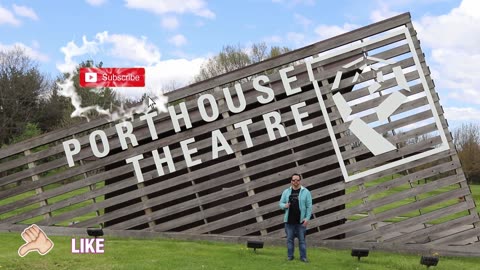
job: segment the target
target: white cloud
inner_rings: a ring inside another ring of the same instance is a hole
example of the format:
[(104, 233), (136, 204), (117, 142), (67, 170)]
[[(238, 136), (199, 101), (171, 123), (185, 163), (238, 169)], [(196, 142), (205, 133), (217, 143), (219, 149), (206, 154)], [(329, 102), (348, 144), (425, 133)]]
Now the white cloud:
[(294, 5), (302, 4), (311, 6), (315, 5), (315, 0), (272, 0), (273, 3), (286, 3), (293, 6)]
[(295, 13), (294, 16), (295, 22), (301, 25), (306, 28), (312, 24), (312, 20), (309, 19), (297, 13)]
[(288, 32), (287, 35), (287, 40), (292, 43), (297, 47), (301, 47), (304, 46), (306, 42), (306, 38), (304, 34), (295, 32)]
[(282, 38), (280, 36), (276, 35), (271, 35), (273, 36), (268, 36), (263, 39), (264, 42), (270, 44), (276, 43), (280, 43), (282, 42)]
[(131, 61), (135, 63), (145, 64), (150, 65), (159, 62), (161, 54), (158, 48), (153, 44), (147, 41), (147, 38), (145, 37), (138, 38), (134, 36), (123, 34), (108, 34), (108, 32), (101, 33), (97, 33), (96, 38), (102, 43), (110, 44), (114, 47), (108, 50), (112, 56), (119, 59), (123, 59)]
[(39, 48), (34, 46), (34, 48), (31, 47), (19, 42), (17, 42), (13, 44), (4, 44), (0, 43), (0, 51), (9, 51), (14, 49), (19, 48), (24, 51), (24, 53), (32, 59), (38, 61), (42, 62), (46, 62), (49, 61), (49, 57), (46, 55), (42, 53), (37, 50)]
[(201, 17), (210, 18), (214, 18), (215, 14), (211, 10), (206, 7), (208, 5), (202, 0), (186, 0), (182, 1), (176, 0), (164, 0), (160, 1), (156, 0), (125, 0), (127, 8), (141, 9), (162, 15), (168, 13), (176, 13), (178, 14), (191, 13)]
[(438, 89), (447, 92), (448, 97), (472, 104), (480, 104), (480, 67), (478, 64), (480, 60), (480, 12), (480, 2), (472, 0), (463, 0), (459, 7), (453, 9), (447, 14), (439, 16), (423, 16), (420, 21), (414, 23), (419, 38), (422, 42), (422, 46), (431, 49), (431, 65), (432, 75), (435, 80)]
[(106, 0), (86, 0), (87, 3), (93, 6), (100, 6), (106, 3), (108, 1)]
[(7, 9), (0, 6), (0, 25), (3, 24), (10, 24), (15, 26), (19, 26), (21, 24), (20, 20), (18, 20), (12, 12)]
[(182, 34), (178, 34), (176, 35), (171, 37), (168, 41), (178, 47), (185, 45), (187, 43), (187, 39)]
[(174, 16), (165, 16), (164, 18), (163, 16), (161, 23), (162, 27), (169, 30), (173, 30), (177, 28), (179, 26), (179, 22), (177, 18)]
[(326, 24), (318, 25), (314, 30), (316, 34), (321, 38), (319, 39), (325, 39), (338, 35), (345, 33), (360, 27), (360, 26), (354, 24), (346, 23), (342, 26), (334, 25), (324, 25)]
[(453, 9), (447, 14), (439, 16), (423, 16), (420, 21), (414, 23), (419, 33), (419, 36), (422, 41), (422, 45), (425, 44), (431, 47), (441, 47), (445, 49), (451, 49), (472, 50), (477, 53), (480, 52), (480, 35), (478, 35), (480, 28), (480, 2), (473, 0), (463, 0), (459, 7)]
[(446, 107), (444, 108), (446, 119), (449, 121), (480, 121), (480, 110), (475, 108), (469, 107), (462, 107), (464, 108), (456, 107)]
[(399, 14), (399, 12), (394, 11), (390, 10), (388, 5), (384, 2), (379, 2), (380, 6), (378, 9), (373, 10), (370, 14), (370, 20), (373, 22), (377, 22), (395, 16)]
[(185, 59), (173, 59), (162, 61), (150, 68), (145, 72), (152, 74), (151, 76), (148, 76), (147, 82), (151, 83), (151, 85), (157, 87), (161, 85), (164, 86), (172, 81), (179, 83), (181, 85), (185, 85), (191, 83), (195, 75), (199, 73), (201, 66), (206, 59), (204, 58), (196, 58), (191, 60)]
[(38, 49), (40, 46), (39, 42), (37, 40), (33, 40), (32, 43), (33, 48)]
[[(162, 61), (150, 67), (145, 67), (146, 75), (145, 89), (165, 89), (170, 87), (173, 82), (176, 86), (181, 87), (192, 83), (194, 76), (198, 74), (202, 65), (207, 58), (196, 58), (194, 59), (173, 59)], [(140, 97), (146, 90), (139, 91), (139, 89), (129, 88), (124, 88), (121, 93), (128, 97)]]
[(33, 9), (29, 7), (25, 6), (18, 6), (14, 4), (13, 5), (13, 9), (15, 13), (19, 16), (25, 17), (29, 18), (33, 20), (37, 20), (39, 19), (37, 15)]
[[(65, 56), (65, 62), (57, 65), (57, 67), (61, 72), (70, 73), (74, 70), (77, 65), (75, 58), (83, 58), (84, 55), (94, 55), (100, 52), (110, 52), (114, 57), (129, 60), (133, 62), (130, 66), (144, 67), (146, 70), (146, 86), (139, 88), (116, 88), (117, 93), (129, 97), (139, 97), (144, 93), (153, 94), (152, 98), (156, 99), (157, 105), (157, 110), (166, 111), (163, 100), (166, 102), (166, 98), (161, 95), (161, 89), (169, 88), (173, 85), (179, 87), (191, 82), (195, 75), (197, 75), (201, 66), (205, 60), (204, 58), (186, 59), (175, 59), (160, 61), (160, 53), (157, 48), (146, 40), (146, 37), (139, 38), (123, 34), (108, 34), (108, 32), (103, 32), (96, 34), (95, 39), (89, 41), (84, 35), (82, 39), (82, 44), (78, 45), (73, 41), (62, 47), (61, 50)], [(89, 111), (94, 110), (109, 116), (113, 119), (133, 118), (133, 113), (142, 113), (148, 110), (146, 103), (138, 107), (126, 110), (122, 108), (116, 108), (113, 112), (104, 110), (97, 106), (82, 107), (81, 101), (72, 81), (72, 74), (70, 77), (57, 85), (61, 88), (60, 94), (70, 98), (75, 110), (72, 114), (72, 117), (85, 117), (85, 113)]]

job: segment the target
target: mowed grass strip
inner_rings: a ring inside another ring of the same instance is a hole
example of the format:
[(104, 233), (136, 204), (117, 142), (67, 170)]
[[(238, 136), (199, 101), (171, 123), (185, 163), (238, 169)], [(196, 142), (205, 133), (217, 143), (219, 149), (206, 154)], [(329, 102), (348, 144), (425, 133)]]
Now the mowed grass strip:
[[(36, 253), (30, 253), (22, 258), (17, 253), (18, 248), (24, 243), (19, 233), (0, 233), (0, 269), (32, 270), (63, 269), (85, 269), (94, 270), (117, 269), (143, 269), (208, 269), (351, 269), (378, 270), (391, 269), (402, 270), (425, 269), (419, 264), (420, 256), (372, 251), (369, 257), (358, 262), (356, 258), (350, 257), (350, 250), (334, 250), (323, 248), (308, 248), (308, 255), (310, 262), (306, 264), (298, 260), (298, 247), (296, 251), (294, 261), (286, 261), (286, 247), (280, 246), (267, 246), (256, 253), (246, 248), (246, 245), (208, 242), (194, 242), (160, 239), (125, 239), (105, 237), (105, 254), (71, 254), (71, 237), (57, 236), (49, 236), (55, 245), (48, 255), (42, 256)], [(440, 264), (434, 268), (438, 270), (463, 269), (477, 269), (480, 264), (480, 258), (442, 257), (440, 253)]]

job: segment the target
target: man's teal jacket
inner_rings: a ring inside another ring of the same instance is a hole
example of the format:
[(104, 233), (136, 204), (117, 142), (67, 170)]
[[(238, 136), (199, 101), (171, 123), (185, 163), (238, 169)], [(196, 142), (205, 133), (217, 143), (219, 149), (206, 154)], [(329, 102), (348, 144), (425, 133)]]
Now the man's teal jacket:
[[(302, 186), (301, 187), (299, 197), (300, 218), (299, 222), (301, 223), (305, 220), (309, 221), (311, 216), (312, 210), (312, 199), (310, 191), (306, 188)], [(285, 206), (288, 202), (290, 195), (291, 195), (292, 187), (288, 187), (290, 188), (285, 189), (282, 194), (279, 205), (282, 210), (285, 210), (284, 221), (285, 222), (289, 221), (288, 220), (289, 208), (285, 208)]]

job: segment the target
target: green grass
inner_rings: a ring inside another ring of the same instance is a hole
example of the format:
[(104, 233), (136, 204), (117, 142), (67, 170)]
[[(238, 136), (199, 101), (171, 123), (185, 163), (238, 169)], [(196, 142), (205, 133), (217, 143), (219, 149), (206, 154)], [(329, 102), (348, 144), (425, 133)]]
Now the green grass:
[[(308, 248), (309, 264), (304, 264), (298, 260), (286, 261), (286, 247), (266, 246), (255, 254), (244, 245), (206, 242), (193, 242), (159, 239), (122, 239), (106, 237), (105, 242), (105, 254), (71, 254), (70, 237), (56, 236), (49, 236), (55, 245), (53, 249), (46, 256), (41, 256), (36, 253), (30, 253), (23, 258), (18, 256), (17, 250), (24, 242), (18, 233), (0, 233), (0, 269), (33, 270), (60, 269), (90, 269), (94, 270), (113, 269), (148, 269), (273, 269), (347, 269), (370, 270), (390, 269), (401, 270), (425, 269), (419, 265), (420, 257), (413, 255), (407, 255), (381, 252), (377, 251), (371, 252), (370, 256), (358, 262), (356, 258), (351, 258), (349, 250), (334, 250), (322, 248)], [(434, 270), (451, 269), (477, 269), (480, 264), (480, 258), (440, 257), (440, 263)], [(296, 249), (296, 256), (298, 259), (298, 249)]]
[(472, 196), (476, 204), (477, 213), (478, 211), (480, 214), (480, 185), (470, 185), (471, 193), (472, 191)]

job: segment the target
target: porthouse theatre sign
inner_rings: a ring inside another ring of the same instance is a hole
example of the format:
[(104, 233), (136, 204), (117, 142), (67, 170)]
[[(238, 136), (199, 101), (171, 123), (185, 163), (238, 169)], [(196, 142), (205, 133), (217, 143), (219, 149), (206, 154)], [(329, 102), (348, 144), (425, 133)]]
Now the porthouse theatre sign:
[[(0, 205), (0, 229), (23, 231), (22, 223), (35, 219), (41, 228), (72, 223), (61, 231), (69, 233), (71, 228), (85, 228), (102, 225), (128, 237), (133, 229), (139, 231), (238, 236), (284, 237), (283, 213), (277, 205), (292, 173), (300, 173), (313, 198), (313, 215), (306, 233), (320, 240), (331, 240), (338, 246), (362, 243), (368, 246), (391, 242), (394, 250), (422, 251), (443, 247), (441, 254), (472, 254), (471, 244), (478, 244), (479, 216), (450, 134), (409, 14), (403, 14), (186, 87), (167, 94), (172, 106), (142, 114), (135, 120), (112, 124), (101, 118), (69, 129), (55, 131), (0, 150), (0, 199), (12, 198), (11, 202)], [(63, 194), (70, 194), (65, 200), (57, 200)], [(37, 149), (48, 144), (48, 149)]]
[[(313, 85), (321, 111), (325, 118), (328, 131), (345, 181), (347, 182), (367, 176), (374, 173), (426, 157), (449, 149), (445, 133), (416, 53), (412, 54), (420, 80), (434, 118), (437, 129), (441, 137), (441, 143), (433, 149), (357, 173), (348, 171), (334, 132), (321, 91), (320, 86), (315, 76), (317, 70), (311, 67), (316, 63), (383, 41), (401, 34), (405, 35), (410, 51), (416, 52), (408, 28), (403, 29), (387, 33), (382, 37), (369, 39), (329, 54), (308, 59), (303, 63), (307, 70), (309, 79)], [(358, 65), (358, 70), (352, 80), (354, 84), (363, 74), (372, 71), (376, 74), (368, 87), (369, 94), (373, 95), (382, 88), (385, 79), (380, 67), (391, 66), (398, 90), (392, 93), (375, 108), (376, 114), (380, 122), (385, 121), (403, 104), (410, 99), (399, 90), (410, 91), (410, 87), (406, 79), (404, 69), (394, 61), (364, 55), (342, 66), (337, 72), (331, 88), (332, 92), (341, 88), (343, 70)], [(375, 156), (397, 150), (397, 147), (359, 117), (352, 117), (352, 108), (340, 92), (333, 94), (333, 101), (340, 114), (342, 120), (348, 124), (349, 131)], [(206, 122), (218, 121), (220, 114), (219, 105), (216, 98), (211, 94), (200, 95), (196, 102), (202, 119)], [(167, 108), (173, 126), (176, 133), (191, 129), (192, 125), (185, 101)], [(160, 151), (156, 149), (151, 152), (156, 166), (158, 177), (177, 171), (169, 145), (163, 147)], [(277, 110), (261, 115), (270, 141), (287, 136), (285, 128), (282, 124), (281, 114)], [(235, 97), (228, 87), (223, 88), (223, 94), (229, 111), (235, 114), (243, 112), (247, 106), (247, 102), (240, 83), (234, 85)], [(111, 150), (106, 132), (102, 130), (96, 130), (89, 135), (91, 150), (93, 155), (99, 158), (107, 156)], [(253, 89), (258, 92), (256, 99), (262, 105), (274, 102), (274, 90), (268, 86), (269, 78), (265, 75), (260, 75), (253, 78)], [(211, 159), (217, 159), (221, 153), (234, 154), (233, 149), (220, 129), (211, 131)], [(128, 142), (134, 147), (140, 145), (133, 131), (133, 124), (129, 121), (119, 123), (115, 127), (123, 150), (128, 149)], [(285, 94), (291, 96), (302, 92), (301, 87), (291, 87), (297, 81), (297, 77), (287, 75), (303, 65), (284, 67), (278, 71)], [(308, 130), (314, 127), (313, 123), (304, 121), (309, 115), (301, 109), (307, 106), (306, 102), (299, 102), (290, 106), (297, 132)], [(188, 146), (196, 141), (193, 137), (179, 142), (187, 166), (191, 167), (202, 163), (202, 159), (196, 159), (191, 156), (197, 153), (197, 149)], [(79, 139), (71, 139), (62, 143), (70, 167), (74, 167), (74, 156), (82, 151)], [(248, 148), (254, 146), (248, 126), (253, 123), (252, 118), (233, 124), (234, 128), (240, 130)], [(141, 121), (146, 121), (152, 141), (158, 139), (158, 133), (153, 120), (158, 114), (155, 110), (140, 117)], [(126, 159), (126, 163), (132, 164), (138, 182), (144, 181), (141, 167), (139, 161), (145, 157), (142, 153)], [(180, 113), (176, 113), (175, 106), (180, 109)], [(168, 172), (163, 169), (166, 164)]]

